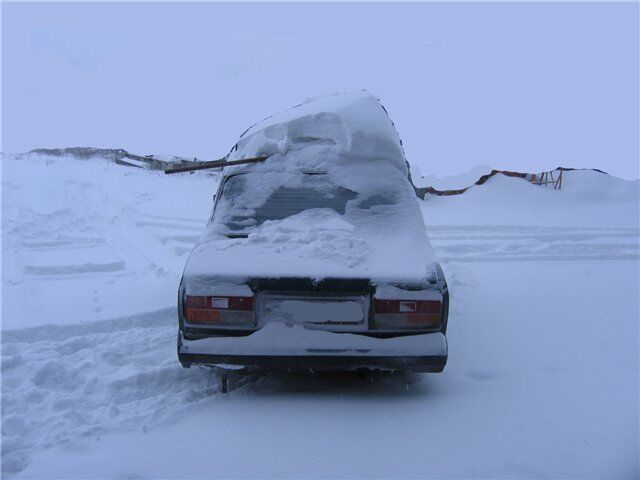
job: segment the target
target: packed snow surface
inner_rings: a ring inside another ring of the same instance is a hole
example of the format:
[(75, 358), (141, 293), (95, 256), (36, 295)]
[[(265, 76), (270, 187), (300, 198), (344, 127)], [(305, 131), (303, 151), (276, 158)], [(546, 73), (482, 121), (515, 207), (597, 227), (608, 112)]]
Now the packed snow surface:
[(379, 282), (426, 284), (433, 275), (435, 258), (428, 242), (417, 199), (408, 180), (407, 166), (397, 134), (387, 114), (373, 95), (362, 92), (334, 96), (312, 101), (270, 118), (251, 128), (240, 140), (230, 159), (270, 156), (265, 162), (229, 167), (225, 171), (225, 181), (215, 208), (213, 219), (192, 253), (185, 269), (185, 285), (188, 293), (216, 283), (216, 276), (225, 281), (235, 280), (240, 283), (250, 277), (364, 278)]
[(448, 331), (449, 361), (443, 374), (373, 375), (362, 380), (351, 374), (238, 376), (229, 395), (220, 395), (216, 376), (206, 369), (181, 369), (176, 356), (176, 289), (188, 254), (206, 228), (217, 178), (197, 174), (169, 176), (105, 162), (42, 158), (25, 161), (2, 158), (2, 471), (4, 478), (530, 478), (638, 478), (638, 362), (639, 274), (638, 185), (594, 172), (567, 172), (562, 192), (498, 176), (458, 197), (429, 197), (420, 204), (434, 250), (443, 267), (452, 293)]

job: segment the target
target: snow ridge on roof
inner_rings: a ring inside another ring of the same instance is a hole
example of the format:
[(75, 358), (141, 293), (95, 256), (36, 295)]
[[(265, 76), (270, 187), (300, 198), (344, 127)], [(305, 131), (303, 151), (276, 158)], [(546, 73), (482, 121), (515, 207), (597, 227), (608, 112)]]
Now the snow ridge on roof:
[(270, 117), (250, 127), (241, 137), (229, 156), (230, 160), (263, 156), (286, 156), (288, 152), (311, 148), (316, 149), (322, 147), (323, 159), (328, 160), (384, 160), (392, 163), (404, 171), (408, 169), (399, 137), (392, 122), (376, 96), (366, 91), (360, 92), (339, 94), (313, 99)]

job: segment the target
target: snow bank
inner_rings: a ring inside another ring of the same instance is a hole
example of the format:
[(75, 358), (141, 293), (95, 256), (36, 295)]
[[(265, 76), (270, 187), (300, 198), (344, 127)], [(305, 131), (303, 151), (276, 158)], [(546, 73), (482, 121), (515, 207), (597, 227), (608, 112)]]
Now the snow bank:
[(211, 207), (211, 197), (218, 183), (216, 178), (198, 174), (170, 176), (155, 171), (118, 165), (109, 157), (96, 157), (90, 161), (58, 156), (34, 155), (27, 157), (2, 155), (2, 224), (3, 330), (49, 324), (59, 325), (89, 322), (174, 306), (177, 286), (188, 253), (201, 234)]
[(640, 220), (640, 180), (629, 181), (591, 170), (564, 171), (562, 190), (554, 190), (552, 186), (537, 186), (524, 179), (495, 175), (482, 185), (474, 185), (462, 195), (437, 197), (428, 194), (423, 205), (426, 225), (486, 224), (499, 225), (532, 225), (566, 227), (638, 227)]
[(412, 179), (415, 186), (419, 188), (432, 187), (439, 191), (450, 190), (456, 190), (463, 189), (472, 185), (481, 177), (491, 173), (492, 168), (485, 165), (477, 165), (473, 167), (467, 172), (455, 175), (447, 176), (442, 178), (432, 175), (423, 176), (420, 168), (416, 165), (411, 165)]

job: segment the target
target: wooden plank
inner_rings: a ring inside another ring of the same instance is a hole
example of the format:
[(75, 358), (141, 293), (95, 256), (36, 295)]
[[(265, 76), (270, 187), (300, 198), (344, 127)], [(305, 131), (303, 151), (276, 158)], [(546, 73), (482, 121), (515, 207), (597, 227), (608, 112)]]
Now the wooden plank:
[(261, 162), (270, 157), (264, 156), (263, 157), (259, 157), (237, 160), (228, 161), (224, 159), (214, 161), (204, 162), (197, 165), (171, 168), (164, 171), (165, 174), (170, 174), (188, 172), (213, 168), (244, 164)]
[(556, 185), (557, 189), (559, 190), (563, 189), (562, 188), (563, 170), (560, 170), (558, 181)]

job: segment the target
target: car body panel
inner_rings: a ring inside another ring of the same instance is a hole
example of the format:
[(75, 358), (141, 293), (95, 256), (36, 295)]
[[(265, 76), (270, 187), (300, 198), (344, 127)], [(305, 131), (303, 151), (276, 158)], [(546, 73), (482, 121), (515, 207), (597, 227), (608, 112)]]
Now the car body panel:
[(183, 365), (202, 364), (224, 368), (233, 365), (254, 369), (263, 367), (282, 368), (293, 370), (347, 370), (363, 368), (386, 370), (442, 371), (447, 362), (447, 345), (445, 336), (439, 332), (412, 335), (383, 339), (360, 335), (328, 332), (316, 332), (273, 323), (248, 336), (238, 337), (212, 337), (195, 340), (187, 340), (180, 334), (178, 342), (178, 354)]

